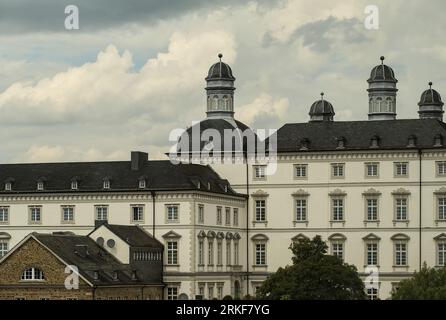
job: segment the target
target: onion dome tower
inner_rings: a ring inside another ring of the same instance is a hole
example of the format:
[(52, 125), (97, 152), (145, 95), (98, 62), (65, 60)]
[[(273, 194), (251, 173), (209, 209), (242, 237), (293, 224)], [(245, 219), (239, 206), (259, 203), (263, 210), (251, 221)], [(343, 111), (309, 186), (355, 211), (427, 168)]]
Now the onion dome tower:
[(311, 107), (309, 112), (310, 118), (310, 122), (330, 121), (334, 121), (333, 120), (335, 114), (333, 106), (330, 102), (324, 99), (324, 94), (322, 91), (321, 95), (321, 99), (314, 102)]
[(381, 64), (376, 66), (372, 69), (370, 77), (367, 81), (369, 85), (368, 89), (367, 89), (369, 97), (369, 109), (368, 120), (394, 120), (396, 117), (396, 94), (398, 90), (396, 86), (398, 81), (395, 77), (394, 72), (391, 68), (383, 63), (385, 57), (380, 56)]
[(429, 89), (425, 90), (422, 94), (418, 103), (419, 109), (418, 113), (420, 119), (437, 119), (443, 122), (443, 112), (444, 114), (443, 107), (444, 103), (442, 102), (440, 94), (436, 90), (432, 89), (432, 82), (429, 82)]
[(222, 61), (223, 54), (218, 54), (219, 61), (211, 66), (209, 70), (208, 75), (205, 79), (207, 83), (206, 91), (207, 93), (207, 118), (233, 118), (234, 114), (234, 93), (235, 89), (234, 84), (235, 78), (232, 73), (230, 66)]

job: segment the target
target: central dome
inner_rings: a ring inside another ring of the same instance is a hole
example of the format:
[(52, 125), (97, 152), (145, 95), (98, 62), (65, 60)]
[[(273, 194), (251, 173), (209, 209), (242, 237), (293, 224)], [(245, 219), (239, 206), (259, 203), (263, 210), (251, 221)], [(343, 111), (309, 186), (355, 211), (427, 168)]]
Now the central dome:
[(235, 78), (232, 73), (232, 70), (229, 65), (221, 61), (222, 55), (223, 54), (219, 54), (218, 56), (220, 60), (220, 61), (212, 65), (209, 70), (208, 75), (205, 79), (206, 81), (213, 80), (230, 80), (234, 82)]

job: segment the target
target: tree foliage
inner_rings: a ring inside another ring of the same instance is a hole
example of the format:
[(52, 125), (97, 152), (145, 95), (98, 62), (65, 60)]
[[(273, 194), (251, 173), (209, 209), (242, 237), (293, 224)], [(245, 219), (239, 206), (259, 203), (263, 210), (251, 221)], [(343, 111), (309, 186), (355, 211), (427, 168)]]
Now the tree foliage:
[(359, 277), (355, 266), (344, 263), (338, 257), (327, 254), (327, 245), (322, 241), (320, 236), (316, 236), (312, 240), (308, 239), (303, 239), (292, 244), (290, 248), (293, 253), (292, 261), (293, 265), (280, 268), (265, 281), (258, 292), (258, 297), (262, 299), (283, 300), (304, 300), (365, 299), (364, 286), (362, 281)]
[(416, 272), (412, 278), (400, 281), (398, 290), (392, 291), (392, 299), (399, 300), (442, 300), (446, 299), (446, 267), (440, 268), (428, 268), (425, 263), (419, 272)]

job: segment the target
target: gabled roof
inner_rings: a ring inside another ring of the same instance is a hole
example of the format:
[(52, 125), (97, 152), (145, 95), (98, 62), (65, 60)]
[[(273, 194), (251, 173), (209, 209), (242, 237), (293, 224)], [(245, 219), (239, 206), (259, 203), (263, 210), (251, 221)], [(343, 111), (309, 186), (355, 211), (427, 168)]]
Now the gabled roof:
[(116, 225), (104, 223), (97, 228), (88, 235), (90, 235), (102, 226), (107, 228), (113, 233), (129, 245), (135, 247), (143, 247), (158, 248), (163, 249), (163, 244), (157, 240), (150, 234), (143, 229), (137, 226), (120, 225)]
[[(327, 151), (339, 151), (338, 138), (341, 137), (345, 138), (342, 151), (349, 150), (395, 150), (416, 149), (420, 148), (425, 149), (434, 149), (435, 137), (439, 134), (446, 138), (446, 124), (436, 119), (409, 119), (405, 120), (355, 121), (314, 122), (302, 123), (288, 123), (281, 127), (277, 132), (277, 153), (296, 152)], [(371, 139), (375, 136), (379, 138), (379, 146), (376, 148), (371, 148)], [(408, 140), (413, 135), (416, 139), (415, 146), (409, 146)], [(304, 151), (301, 149), (302, 139), (308, 139), (307, 145)], [(441, 148), (446, 148), (445, 144)]]
[[(167, 160), (163, 161), (147, 161), (137, 170), (131, 170), (131, 161), (94, 162), (39, 163), (29, 164), (0, 164), (0, 185), (9, 179), (14, 178), (12, 191), (7, 191), (0, 187), (0, 194), (61, 192), (93, 192), (136, 191), (172, 191), (181, 191), (200, 190), (219, 194), (238, 195), (231, 188), (226, 180), (220, 178), (216, 172), (209, 166), (194, 164), (180, 164), (176, 165)], [(37, 191), (37, 182), (42, 176), (46, 179), (43, 191)], [(198, 176), (206, 184), (206, 188), (197, 186), (192, 180)], [(142, 176), (146, 176), (146, 189), (139, 188), (139, 180)], [(103, 189), (103, 181), (107, 176), (111, 182), (110, 189)], [(71, 191), (71, 182), (75, 176), (78, 182), (78, 189)], [(209, 182), (210, 189), (207, 188)]]

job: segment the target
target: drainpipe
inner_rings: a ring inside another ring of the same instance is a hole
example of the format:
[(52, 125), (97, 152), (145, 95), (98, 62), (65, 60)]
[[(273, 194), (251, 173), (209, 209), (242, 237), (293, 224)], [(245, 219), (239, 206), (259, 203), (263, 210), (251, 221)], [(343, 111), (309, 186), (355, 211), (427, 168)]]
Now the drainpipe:
[(155, 238), (155, 207), (155, 191), (152, 190), (151, 192), (152, 200), (152, 224), (153, 222), (152, 231), (152, 236)]
[(422, 266), (422, 149), (418, 149), (419, 161), (419, 271), (421, 270)]
[(250, 291), (249, 278), (249, 203), (250, 199), (249, 190), (249, 168), (247, 152), (246, 150), (244, 154), (245, 155), (246, 167), (246, 192), (247, 196), (246, 207), (246, 269), (246, 273), (247, 287), (246, 293), (248, 296)]

